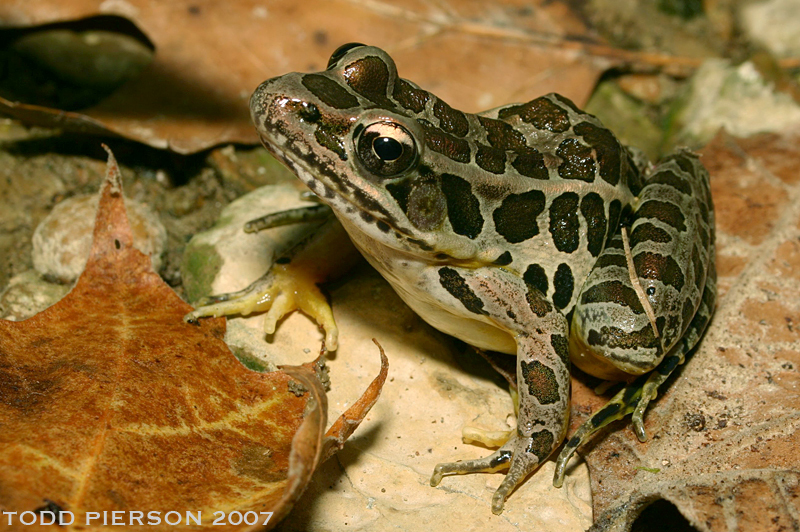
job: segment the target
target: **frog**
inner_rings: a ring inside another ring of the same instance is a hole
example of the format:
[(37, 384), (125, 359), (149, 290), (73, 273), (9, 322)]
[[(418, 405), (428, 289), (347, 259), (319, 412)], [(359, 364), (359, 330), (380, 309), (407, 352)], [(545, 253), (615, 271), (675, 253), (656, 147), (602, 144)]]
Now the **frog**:
[[(456, 110), (439, 97), (398, 76), (396, 64), (387, 51), (355, 42), (336, 49), (323, 72), (286, 74), (263, 81), (250, 98), (251, 115), (262, 144), (300, 178), (342, 226), (354, 245), (414, 312), (435, 328), (479, 349), (515, 356), (517, 426), (500, 440), (498, 449), (484, 458), (436, 464), (430, 483), (435, 487), (448, 475), (506, 471), (492, 498), (491, 511), (500, 514), (510, 494), (564, 443), (570, 417), (571, 372), (573, 367), (601, 379), (624, 382), (621, 390), (567, 438), (555, 463), (554, 486), (562, 486), (567, 464), (574, 451), (605, 426), (630, 414), (636, 436), (645, 442), (644, 413), (660, 387), (697, 345), (714, 311), (716, 296), (714, 212), (708, 173), (694, 153), (680, 148), (654, 164), (623, 144), (600, 121), (557, 93), (473, 114)], [(216, 298), (189, 315), (190, 319), (268, 307), (279, 283), (269, 275), (242, 292)], [(334, 345), (336, 327), (331, 313), (314, 310)], [(269, 323), (288, 310), (284, 303)], [(323, 218), (327, 210), (316, 207), (315, 217)]]

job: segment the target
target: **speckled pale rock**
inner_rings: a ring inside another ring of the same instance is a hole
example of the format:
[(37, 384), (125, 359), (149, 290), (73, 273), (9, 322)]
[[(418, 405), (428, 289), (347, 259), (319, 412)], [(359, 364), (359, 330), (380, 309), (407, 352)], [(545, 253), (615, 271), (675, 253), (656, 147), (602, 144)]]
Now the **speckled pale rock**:
[(204, 296), (236, 291), (244, 288), (265, 273), (276, 257), (314, 228), (318, 224), (302, 224), (279, 227), (246, 234), (243, 229), (246, 222), (267, 214), (313, 204), (301, 199), (301, 191), (293, 183), (262, 187), (237, 199), (223, 209), (216, 224), (209, 230), (195, 235), (187, 245), (181, 267), (182, 280), (190, 303)]
[(70, 289), (66, 285), (45, 281), (36, 270), (29, 270), (11, 278), (6, 288), (0, 295), (0, 318), (15, 321), (20, 321), (28, 318), (40, 312), (59, 301)]
[(762, 45), (778, 56), (789, 57), (800, 55), (800, 31), (798, 31), (798, 21), (800, 21), (800, 3), (796, 0), (770, 0), (766, 1), (750, 3), (739, 10), (739, 23), (745, 34), (752, 40)]
[[(99, 197), (95, 195), (71, 197), (55, 206), (51, 212), (40, 224), (34, 233), (32, 241), (33, 246), (32, 257), (35, 269), (42, 275), (65, 283), (74, 281), (84, 269), (91, 247), (94, 223)], [(135, 247), (152, 258), (154, 271), (159, 271), (161, 263), (161, 255), (164, 250), (167, 238), (166, 231), (156, 214), (146, 205), (134, 200), (125, 199), (125, 203), (133, 234)]]
[[(389, 358), (389, 377), (376, 406), (341, 451), (320, 468), (302, 499), (281, 527), (281, 531), (357, 530), (375, 532), (388, 530), (427, 531), (442, 528), (469, 531), (504, 531), (579, 532), (591, 525), (591, 500), (588, 471), (582, 460), (575, 459), (570, 465), (564, 487), (557, 489), (552, 486), (554, 466), (550, 459), (511, 495), (501, 516), (491, 514), (491, 497), (504, 474), (481, 474), (446, 477), (436, 489), (428, 483), (437, 462), (482, 457), (488, 451), (483, 447), (461, 443), (461, 431), (466, 424), (490, 430), (506, 430), (512, 427), (515, 419), (509, 392), (495, 380), (494, 372), (479, 356), (471, 352), (461, 355), (455, 343), (423, 322), (400, 299), (378, 274), (364, 265), (331, 294), (336, 319), (340, 329), (340, 347), (330, 361), (329, 423), (354, 401), (376, 373), (380, 361), (371, 337), (379, 340)], [(275, 344), (295, 334), (287, 325), (276, 330)]]
[(800, 124), (800, 106), (787, 94), (776, 91), (771, 83), (764, 79), (752, 63), (746, 62), (738, 66), (732, 66), (727, 60), (713, 59), (707, 61), (696, 71), (689, 84), (687, 94), (682, 98), (674, 114), (678, 128), (672, 140), (673, 144), (704, 145), (722, 128), (732, 135), (745, 137), (762, 132), (780, 131)]
[[(462, 444), (461, 429), (468, 424), (490, 430), (506, 430), (514, 426), (513, 406), (508, 391), (497, 383), (493, 370), (474, 353), (460, 359), (455, 343), (426, 324), (409, 309), (377, 273), (364, 264), (330, 293), (339, 332), (339, 350), (328, 355), (331, 385), (328, 418), (330, 424), (358, 398), (377, 373), (380, 359), (372, 338), (378, 339), (389, 357), (389, 377), (377, 403), (343, 450), (323, 465), (280, 530), (310, 532), (349, 529), (375, 532), (393, 529), (429, 531), (432, 525), (465, 530), (582, 532), (592, 523), (588, 471), (582, 460), (574, 459), (562, 490), (552, 487), (553, 463), (549, 461), (510, 497), (501, 516), (491, 514), (491, 496), (503, 478), (502, 474), (448, 477), (435, 489), (428, 482), (437, 462), (485, 456), (484, 447)], [(295, 188), (275, 186), (262, 188), (230, 205), (222, 215), (222, 221), (204, 236), (198, 235), (187, 248), (187, 255), (211, 246), (224, 261), (211, 257), (216, 273), (203, 281), (217, 293), (241, 289), (261, 275), (286, 244), (287, 227), (249, 235), (240, 230), (244, 222), (268, 212), (302, 205)], [(297, 311), (281, 321), (275, 333), (264, 341), (261, 314), (229, 319), (227, 340), (236, 353), (260, 358), (266, 364), (298, 364), (315, 359), (323, 336), (314, 322)]]

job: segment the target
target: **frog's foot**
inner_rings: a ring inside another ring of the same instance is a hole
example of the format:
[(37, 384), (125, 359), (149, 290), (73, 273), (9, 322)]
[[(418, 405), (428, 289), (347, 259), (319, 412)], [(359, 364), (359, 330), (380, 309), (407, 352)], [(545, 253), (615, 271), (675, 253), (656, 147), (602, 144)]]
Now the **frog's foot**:
[(294, 270), (288, 271), (287, 265), (276, 265), (272, 267), (268, 273), (244, 290), (205, 298), (199, 302), (199, 307), (185, 316), (184, 320), (190, 322), (202, 317), (228, 316), (237, 314), (245, 316), (255, 312), (267, 311), (264, 317), (264, 329), (267, 334), (273, 334), (280, 319), (294, 310), (300, 310), (317, 322), (325, 330), (325, 347), (332, 352), (338, 348), (338, 329), (334, 320), (332, 308), (312, 277), (300, 275)]
[[(555, 487), (562, 487), (567, 464), (577, 448), (589, 440), (598, 431), (609, 424), (624, 417), (640, 408), (643, 413), (649, 403), (655, 396), (658, 384), (653, 388), (649, 386), (650, 380), (657, 372), (651, 375), (645, 374), (623, 388), (603, 407), (586, 420), (567, 441), (557, 459), (553, 483)], [(634, 426), (640, 441), (645, 441), (646, 437), (642, 421), (639, 417), (639, 426)], [(643, 393), (645, 389), (649, 390), (647, 394), (653, 394), (644, 398)]]
[(519, 436), (515, 430), (512, 437), (498, 450), (485, 458), (455, 462), (437, 464), (430, 481), (431, 486), (436, 487), (445, 475), (477, 473), (481, 472), (490, 473), (508, 470), (505, 477), (495, 492), (492, 498), (492, 512), (496, 515), (502, 513), (505, 501), (517, 485), (521, 484), (529, 474), (536, 470), (548, 456), (552, 446), (552, 434), (545, 430), (533, 434), (531, 438)]

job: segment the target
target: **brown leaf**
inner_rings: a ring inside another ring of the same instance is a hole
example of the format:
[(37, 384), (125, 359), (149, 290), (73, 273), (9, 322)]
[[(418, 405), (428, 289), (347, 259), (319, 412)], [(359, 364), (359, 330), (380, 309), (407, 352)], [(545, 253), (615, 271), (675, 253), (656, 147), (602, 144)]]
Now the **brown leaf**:
[[(745, 530), (749, 532), (797, 529), (800, 525), (800, 409), (800, 327), (800, 192), (796, 172), (800, 162), (800, 132), (784, 135), (762, 135), (749, 139), (736, 139), (721, 133), (703, 152), (703, 162), (710, 170), (717, 217), (718, 266), (720, 293), (717, 312), (697, 352), (645, 417), (649, 440), (640, 444), (631, 431), (619, 423), (585, 455), (591, 472), (596, 531), (627, 531), (643, 510), (644, 530), (650, 517), (662, 523), (677, 509), (698, 531)], [(654, 504), (651, 511), (645, 507), (662, 499), (670, 502)]]
[(30, 123), (121, 135), (157, 147), (188, 153), (226, 142), (258, 143), (250, 121), (247, 102), (251, 92), (262, 80), (291, 71), (322, 71), (332, 51), (343, 43), (357, 41), (384, 47), (396, 58), (400, 75), (435, 93), (455, 107), (474, 112), (517, 101), (526, 101), (548, 92), (557, 91), (583, 105), (600, 73), (610, 61), (575, 51), (593, 39), (582, 22), (564, 3), (538, 0), (534, 2), (459, 0), (432, 3), (415, 0), (372, 1), (360, 0), (281, 0), (263, 4), (249, 0), (222, 2), (197, 2), (193, 0), (131, 0), (111, 3), (103, 0), (6, 0), (0, 4), (0, 25), (7, 27), (26, 27), (113, 14), (130, 20), (155, 44), (155, 57), (138, 78), (130, 81), (98, 105), (79, 114), (0, 100), (0, 110)]
[(377, 400), (388, 375), (388, 360), (382, 347), (377, 340), (373, 339), (381, 354), (381, 368), (379, 374), (360, 398), (337, 419), (325, 434), (321, 461), (324, 461), (343, 448), (344, 444), (364, 419)]
[[(91, 258), (73, 290), (57, 304), (23, 322), (0, 321), (0, 511), (32, 512), (49, 505), (74, 513), (74, 531), (86, 522), (86, 512), (121, 511), (126, 525), (131, 511), (160, 511), (162, 520), (168, 511), (202, 513), (202, 528), (210, 527), (217, 511), (256, 512), (258, 525), (211, 527), (216, 530), (260, 530), (266, 517), (258, 512), (274, 512), (269, 528), (286, 515), (307, 484), (322, 454), (326, 414), (325, 394), (312, 366), (286, 367), (283, 371), (264, 374), (247, 370), (234, 357), (222, 340), (226, 327), (223, 319), (203, 320), (199, 326), (184, 323), (182, 317), (191, 309), (151, 269), (149, 258), (132, 247), (132, 238), (123, 203), (119, 171), (112, 155), (96, 221)], [(377, 397), (386, 372), (385, 366), (368, 393), (366, 407), (348, 414), (359, 421)], [(127, 530), (162, 530), (173, 527), (148, 525), (145, 517), (143, 526), (125, 526)], [(39, 530), (15, 520), (6, 530)], [(106, 527), (93, 520), (92, 530), (116, 529)]]

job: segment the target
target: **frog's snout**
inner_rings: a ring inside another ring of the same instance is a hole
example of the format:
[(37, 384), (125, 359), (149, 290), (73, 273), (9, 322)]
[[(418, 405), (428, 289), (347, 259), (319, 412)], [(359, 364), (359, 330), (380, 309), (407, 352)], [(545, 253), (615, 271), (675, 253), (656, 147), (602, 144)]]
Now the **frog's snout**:
[(251, 96), (249, 105), (252, 119), (257, 127), (260, 122), (274, 113), (273, 109), (279, 98), (277, 90), (280, 84), (281, 77), (268, 79), (260, 84)]

